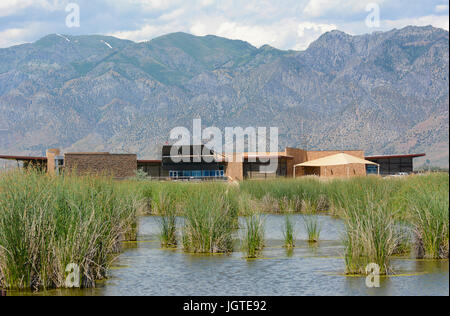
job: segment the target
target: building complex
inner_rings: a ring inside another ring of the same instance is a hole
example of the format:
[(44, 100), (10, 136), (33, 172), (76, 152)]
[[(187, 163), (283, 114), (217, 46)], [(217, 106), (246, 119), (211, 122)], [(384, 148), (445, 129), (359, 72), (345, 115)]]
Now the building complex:
[(25, 168), (32, 166), (53, 173), (102, 174), (122, 179), (136, 176), (137, 170), (141, 170), (149, 177), (156, 179), (179, 180), (206, 180), (211, 179), (234, 180), (240, 181), (246, 179), (268, 179), (280, 177), (298, 177), (312, 175), (323, 177), (355, 177), (370, 174), (388, 175), (413, 172), (413, 158), (426, 156), (424, 154), (385, 156), (365, 156), (364, 151), (358, 150), (313, 151), (294, 148), (286, 148), (284, 152), (252, 153), (245, 153), (229, 155), (216, 153), (202, 145), (200, 146), (162, 146), (161, 159), (155, 160), (139, 160), (136, 154), (119, 154), (86, 152), (82, 153), (67, 153), (63, 154), (57, 149), (48, 149), (45, 157), (36, 157), (5, 155), (0, 155), (0, 159), (15, 160)]

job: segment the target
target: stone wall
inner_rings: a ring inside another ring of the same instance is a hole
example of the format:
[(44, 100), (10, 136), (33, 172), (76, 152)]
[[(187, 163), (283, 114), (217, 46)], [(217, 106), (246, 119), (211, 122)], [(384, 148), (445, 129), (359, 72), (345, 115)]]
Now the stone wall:
[(137, 169), (137, 155), (133, 154), (120, 154), (98, 153), (65, 153), (64, 166), (66, 174), (67, 173), (75, 172), (76, 174), (83, 175), (87, 174), (111, 176), (118, 178), (127, 178), (135, 176), (135, 173)]

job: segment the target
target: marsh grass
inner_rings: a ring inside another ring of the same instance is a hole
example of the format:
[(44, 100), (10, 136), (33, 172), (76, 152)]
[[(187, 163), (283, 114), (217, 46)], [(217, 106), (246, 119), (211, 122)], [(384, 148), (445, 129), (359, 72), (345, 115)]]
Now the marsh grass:
[[(237, 228), (237, 214), (250, 218), (256, 213), (288, 214), (303, 213), (306, 219), (305, 225), (308, 237), (312, 241), (319, 239), (320, 229), (317, 225), (314, 215), (324, 212), (342, 218), (350, 230), (345, 242), (349, 250), (347, 258), (349, 271), (362, 271), (361, 264), (351, 263), (360, 261), (365, 263), (364, 257), (375, 258), (387, 271), (389, 255), (408, 253), (415, 242), (419, 257), (434, 258), (448, 258), (448, 191), (449, 181), (448, 174), (441, 173), (421, 176), (412, 176), (400, 178), (388, 178), (368, 177), (345, 179), (322, 180), (313, 178), (287, 179), (278, 179), (266, 181), (245, 181), (236, 186), (224, 184), (198, 184), (162, 183), (151, 184), (149, 191), (153, 199), (159, 199), (159, 192), (164, 191), (171, 197), (180, 216), (187, 214), (187, 218), (194, 218), (200, 215), (193, 211), (192, 197), (199, 196), (198, 191), (204, 191), (205, 195), (204, 199), (217, 201), (205, 206), (198, 205), (197, 209), (211, 209), (218, 213), (211, 214), (227, 214), (232, 218), (233, 228)], [(219, 215), (210, 215), (218, 219)], [(216, 197), (223, 197), (219, 202)], [(410, 231), (414, 232), (413, 238)]]
[[(369, 177), (345, 179), (321, 180), (313, 178), (290, 179), (278, 179), (266, 181), (245, 181), (236, 186), (222, 184), (152, 183), (148, 189), (152, 200), (159, 200), (159, 192), (164, 191), (170, 196), (180, 216), (184, 216), (185, 211), (192, 207), (186, 207), (186, 201), (191, 201), (191, 196), (197, 196), (200, 189), (208, 193), (212, 198), (220, 196), (224, 199), (216, 204), (216, 208), (220, 208), (234, 219), (234, 226), (237, 227), (237, 214), (247, 217), (256, 212), (260, 213), (285, 214), (301, 213), (307, 215), (312, 215), (324, 212), (341, 218), (347, 221), (349, 213), (365, 212), (368, 202), (368, 195), (372, 204), (381, 205), (384, 211), (389, 211), (396, 226), (401, 225), (407, 229), (411, 228), (415, 231), (414, 238), (405, 238), (405, 232), (394, 232), (394, 236), (400, 236), (393, 254), (404, 254), (410, 251), (414, 239), (419, 257), (436, 258), (448, 257), (448, 174), (431, 174), (422, 176), (413, 176), (401, 178), (385, 178)], [(306, 230), (311, 232), (311, 240), (316, 240), (318, 229), (313, 220), (308, 223)], [(350, 211), (356, 205), (365, 205), (356, 210)], [(158, 209), (153, 209), (153, 213), (158, 213)]]
[(237, 226), (238, 219), (236, 210), (229, 200), (224, 191), (222, 195), (215, 195), (206, 188), (200, 187), (197, 191), (193, 192), (184, 206), (184, 212), (185, 222), (182, 235), (183, 247), (186, 252), (199, 253), (228, 253), (233, 251), (233, 233)]
[(318, 216), (316, 215), (304, 215), (303, 218), (304, 227), (306, 231), (307, 235), (307, 241), (311, 243), (315, 243), (319, 241), (321, 230), (321, 228), (318, 221)]
[(380, 268), (381, 275), (391, 273), (390, 258), (399, 248), (399, 244), (403, 237), (399, 235), (400, 230), (396, 229), (395, 218), (395, 213), (385, 208), (385, 203), (375, 203), (369, 198), (364, 203), (348, 206), (345, 210), (345, 215), (346, 233), (343, 241), (345, 246), (345, 261), (347, 274), (365, 274), (366, 266), (371, 263), (376, 263)]
[(285, 248), (294, 248), (295, 246), (295, 226), (291, 216), (287, 215), (286, 215), (283, 229), (284, 245)]
[(301, 204), (301, 212), (304, 214), (313, 214), (317, 213), (317, 210), (315, 208), (313, 204), (310, 200), (303, 200)]
[(158, 214), (160, 214), (159, 222), (160, 230), (159, 236), (162, 248), (177, 248), (177, 221), (176, 208), (170, 197), (167, 196), (165, 192), (160, 192), (158, 199), (153, 201), (153, 205), (152, 208), (157, 210)]
[(392, 254), (393, 255), (399, 256), (403, 256), (410, 255), (413, 248), (412, 236), (413, 236), (411, 228), (407, 223), (401, 222), (396, 222), (396, 227), (393, 229), (397, 230), (394, 233), (398, 240), (397, 241), (397, 245)]
[(400, 216), (396, 219), (412, 228), (412, 238), (410, 238), (416, 251), (417, 258), (440, 259), (444, 259), (448, 258), (449, 232), (449, 179), (448, 174), (442, 173), (434, 173), (395, 181), (397, 190), (395, 195), (391, 198), (390, 207), (400, 210)]
[[(343, 218), (347, 229), (344, 241), (346, 251), (345, 260), (348, 273), (362, 273), (367, 262), (377, 262), (385, 273), (389, 272), (389, 256), (408, 252), (414, 242), (420, 258), (448, 258), (449, 236), (449, 177), (446, 173), (383, 179), (374, 177), (328, 180), (309, 178), (260, 181), (245, 181), (236, 186), (223, 183), (185, 183), (134, 181), (117, 182), (105, 177), (48, 176), (38, 172), (25, 172), (8, 172), (0, 174), (0, 287), (9, 288), (52, 288), (64, 286), (66, 264), (77, 263), (81, 268), (83, 286), (93, 286), (96, 279), (104, 278), (108, 267), (121, 247), (121, 241), (135, 239), (137, 231), (137, 216), (144, 212), (162, 216), (161, 229), (161, 244), (171, 247), (176, 244), (176, 216), (184, 217), (181, 242), (185, 251), (204, 253), (224, 253), (233, 251), (233, 234), (239, 226), (238, 215), (246, 217), (242, 245), (247, 257), (256, 257), (264, 246), (263, 213), (293, 214), (302, 213), (309, 222), (306, 229), (309, 240), (318, 240), (320, 231), (314, 216), (322, 211)], [(286, 225), (285, 243), (289, 246), (292, 239)]]
[(257, 258), (264, 247), (264, 238), (265, 234), (264, 225), (265, 220), (262, 214), (253, 214), (245, 218), (244, 230), (242, 238), (242, 250), (244, 253), (246, 258)]
[(52, 177), (33, 170), (22, 172), (16, 171), (1, 175), (0, 183), (0, 287), (10, 289), (44, 289), (65, 287), (66, 265), (73, 263), (80, 267), (81, 287), (93, 287), (96, 280), (105, 278), (107, 269), (121, 248), (121, 240), (136, 239), (138, 199), (127, 191), (115, 186), (112, 180), (107, 178), (79, 177)]
[(286, 214), (300, 212), (302, 207), (302, 202), (298, 197), (294, 197), (290, 199), (285, 196), (284, 196), (277, 202), (278, 206), (278, 211), (283, 214)]
[(415, 205), (413, 207), (413, 211), (412, 218), (416, 242), (417, 254), (418, 258), (441, 259), (449, 258), (449, 208), (448, 199), (441, 199), (438, 194), (434, 193), (425, 194), (421, 193), (420, 197), (416, 197)]

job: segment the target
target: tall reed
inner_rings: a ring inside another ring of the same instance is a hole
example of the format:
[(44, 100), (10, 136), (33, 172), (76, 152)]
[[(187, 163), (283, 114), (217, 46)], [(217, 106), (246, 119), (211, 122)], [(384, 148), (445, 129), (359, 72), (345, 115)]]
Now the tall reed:
[(160, 236), (161, 246), (167, 248), (177, 248), (177, 225), (176, 206), (168, 196), (164, 192), (160, 192), (159, 198), (153, 202), (152, 209), (155, 209), (160, 215), (159, 221), (160, 231), (159, 238)]
[(414, 245), (416, 249), (416, 254), (418, 258), (424, 258), (437, 259), (448, 258), (449, 230), (449, 176), (445, 173), (433, 173), (433, 174), (411, 177), (395, 181), (396, 185), (396, 192), (392, 197), (390, 203), (391, 208), (400, 209), (400, 215), (398, 219), (403, 225), (408, 225), (412, 227)]
[(318, 217), (315, 215), (304, 215), (303, 218), (304, 227), (306, 231), (307, 235), (307, 241), (311, 243), (314, 243), (319, 241), (321, 230), (321, 228), (318, 221)]
[(398, 248), (399, 243), (402, 239), (402, 236), (398, 235), (399, 231), (396, 227), (395, 220), (395, 213), (386, 208), (386, 203), (380, 202), (375, 202), (369, 198), (362, 202), (357, 203), (354, 205), (349, 205), (344, 209), (346, 230), (344, 237), (346, 270), (348, 274), (364, 274), (367, 265), (371, 263), (377, 264), (380, 268), (380, 274), (387, 274), (391, 271), (390, 262), (390, 258)]
[(418, 258), (443, 259), (449, 257), (449, 202), (448, 197), (443, 199), (443, 196), (436, 193), (426, 192), (428, 193), (418, 193), (415, 199), (415, 204), (412, 208), (412, 218), (416, 242), (417, 252)]
[(245, 226), (242, 241), (242, 249), (247, 259), (248, 258), (256, 258), (264, 248), (264, 237), (265, 233), (264, 226), (264, 219), (262, 215), (258, 214), (253, 214), (245, 218)]
[(295, 246), (295, 226), (291, 218), (288, 214), (285, 218), (284, 226), (283, 230), (284, 242), (284, 247), (287, 248), (294, 248)]
[(233, 233), (236, 228), (237, 216), (236, 210), (227, 203), (226, 196), (219, 196), (212, 194), (206, 187), (200, 187), (198, 190), (193, 192), (184, 205), (184, 209), (185, 223), (183, 229), (183, 247), (185, 251), (197, 253), (227, 253), (233, 251)]
[(96, 280), (104, 278), (108, 268), (121, 246), (120, 242), (126, 238), (136, 239), (136, 215), (138, 204), (136, 197), (127, 193), (116, 187), (111, 179), (87, 177), (53, 177), (33, 171), (20, 172), (16, 171), (0, 176), (0, 287), (6, 288), (23, 289), (60, 288), (65, 286), (66, 268), (69, 264), (77, 264), (80, 269), (81, 286), (91, 288)]

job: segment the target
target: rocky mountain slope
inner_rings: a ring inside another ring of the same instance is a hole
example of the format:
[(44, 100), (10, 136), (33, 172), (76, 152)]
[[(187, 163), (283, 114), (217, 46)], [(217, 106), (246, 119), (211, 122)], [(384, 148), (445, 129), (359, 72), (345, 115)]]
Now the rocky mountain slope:
[(257, 48), (247, 43), (213, 36), (198, 37), (183, 33), (169, 34), (141, 44), (104, 36), (81, 36), (49, 35), (34, 43), (0, 49), (0, 152), (16, 154), (42, 154), (46, 148), (59, 147), (66, 151), (91, 151), (136, 152), (141, 157), (156, 158), (160, 145), (168, 141), (169, 131), (176, 126), (192, 127), (192, 119), (201, 117), (204, 125), (222, 128), (229, 126), (278, 126), (280, 134), (280, 147), (288, 146), (307, 147), (311, 149), (364, 149), (369, 154), (385, 154), (426, 152), (433, 165), (449, 166), (449, 35), (447, 31), (430, 27), (407, 27), (400, 30), (356, 36), (334, 31), (324, 34), (305, 51), (281, 51), (269, 46)]

